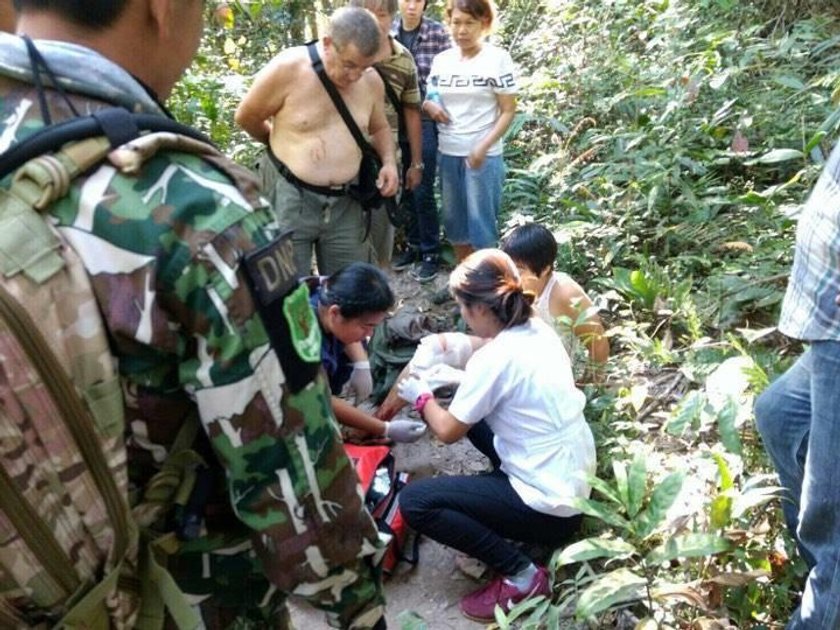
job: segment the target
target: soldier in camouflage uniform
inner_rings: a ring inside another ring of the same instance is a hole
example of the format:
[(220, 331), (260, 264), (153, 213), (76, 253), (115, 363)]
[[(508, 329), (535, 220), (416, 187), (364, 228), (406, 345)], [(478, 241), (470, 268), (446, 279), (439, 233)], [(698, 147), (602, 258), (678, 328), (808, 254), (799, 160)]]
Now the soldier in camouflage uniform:
[[(296, 287), (289, 243), (277, 237), (276, 227), (251, 175), (231, 163), (212, 165), (195, 155), (168, 151), (150, 158), (136, 177), (122, 174), (106, 163), (75, 181), (72, 191), (48, 211), (63, 237), (77, 250), (89, 274), (124, 384), (131, 482), (139, 489), (159, 467), (186, 416), (199, 412), (205, 453), (212, 464), (203, 474), (212, 486), (199, 536), (183, 544), (169, 568), (194, 603), (199, 603), (208, 627), (287, 627), (286, 594), (298, 594), (326, 612), (331, 627), (384, 628), (384, 605), (377, 565), (382, 547), (374, 523), (364, 509), (354, 470), (343, 452), (319, 358), (320, 339), (304, 286)], [(116, 104), (137, 112), (168, 115), (158, 99), (166, 96), (193, 56), (202, 33), (203, 0), (17, 0), (19, 31), (34, 38), (35, 54), (17, 37), (0, 34), (0, 153), (44, 125)], [(288, 289), (279, 301), (259, 300), (259, 288), (277, 298), (278, 287)], [(36, 87), (48, 83), (46, 67), (57, 77), (61, 90)], [(278, 345), (272, 327), (289, 342)]]

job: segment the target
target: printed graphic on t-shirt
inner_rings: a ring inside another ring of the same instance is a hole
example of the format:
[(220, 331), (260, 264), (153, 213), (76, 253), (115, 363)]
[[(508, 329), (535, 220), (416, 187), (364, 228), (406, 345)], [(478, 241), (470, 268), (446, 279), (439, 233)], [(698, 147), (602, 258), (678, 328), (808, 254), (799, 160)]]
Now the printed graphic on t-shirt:
[(511, 72), (498, 77), (490, 77), (478, 75), (461, 75), (455, 74), (439, 77), (439, 87), (454, 87), (458, 88), (471, 86), (480, 87), (510, 88), (515, 86), (514, 76)]
[[(429, 78), (432, 88), (426, 98), (434, 101), (435, 91), (449, 118), (449, 122), (439, 124), (439, 150), (443, 155), (456, 156), (467, 156), (481, 139), (488, 134), (495, 124), (500, 114), (500, 98), (517, 93), (516, 70), (509, 54), (505, 50), (486, 43), (477, 55), (467, 60), (462, 59), (457, 49), (446, 50), (434, 58)], [(504, 143), (500, 137), (485, 153), (489, 156), (502, 155)]]

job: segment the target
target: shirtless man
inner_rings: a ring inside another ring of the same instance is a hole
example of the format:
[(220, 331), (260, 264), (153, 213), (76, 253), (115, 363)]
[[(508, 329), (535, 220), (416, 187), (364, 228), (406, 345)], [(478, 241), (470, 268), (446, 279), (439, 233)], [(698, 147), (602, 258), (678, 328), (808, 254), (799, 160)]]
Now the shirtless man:
[[(313, 246), (320, 275), (329, 275), (353, 261), (370, 261), (371, 249), (366, 239), (366, 220), (360, 205), (347, 194), (347, 185), (357, 177), (361, 156), (358, 146), (314, 70), (306, 46), (300, 46), (283, 51), (259, 72), (235, 114), (235, 121), (255, 139), (269, 145), (260, 167), (281, 228), (294, 230), (293, 240), (298, 271), (304, 275), (310, 274)], [(394, 196), (398, 186), (394, 143), (384, 110), (384, 87), (378, 74), (370, 69), (379, 50), (380, 34), (376, 20), (370, 12), (359, 8), (344, 8), (336, 11), (330, 19), (327, 33), (316, 45), (326, 71), (362, 131), (368, 135), (383, 164), (377, 183), (383, 196)]]

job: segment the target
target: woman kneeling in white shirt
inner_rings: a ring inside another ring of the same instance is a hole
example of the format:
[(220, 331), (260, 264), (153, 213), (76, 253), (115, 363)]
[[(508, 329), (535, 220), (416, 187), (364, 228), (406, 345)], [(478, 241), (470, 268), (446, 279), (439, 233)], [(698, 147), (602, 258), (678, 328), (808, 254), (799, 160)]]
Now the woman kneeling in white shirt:
[(590, 489), (585, 480), (586, 473), (595, 473), (595, 450), (592, 434), (582, 415), (586, 397), (575, 386), (567, 354), (559, 337), (543, 322), (532, 315), (533, 294), (524, 294), (516, 267), (510, 258), (499, 250), (485, 249), (468, 256), (452, 273), (449, 284), (464, 319), (476, 336), (450, 332), (425, 338), (412, 364), (444, 363), (466, 371), (448, 411), (435, 402), (430, 386), (414, 374), (399, 383), (399, 396), (415, 405), (432, 431), (442, 442), (453, 443), (465, 435), (491, 461), (494, 470), (480, 475), (436, 477), (414, 481), (403, 490), (400, 499), (402, 514), (416, 531), (479, 559), (497, 572), (499, 577), (461, 600), (461, 610), (469, 618), (492, 621), (497, 603), (505, 610), (528, 597), (550, 594), (548, 573), (508, 540), (557, 546), (579, 527), (581, 516), (569, 503), (572, 497), (587, 497)]

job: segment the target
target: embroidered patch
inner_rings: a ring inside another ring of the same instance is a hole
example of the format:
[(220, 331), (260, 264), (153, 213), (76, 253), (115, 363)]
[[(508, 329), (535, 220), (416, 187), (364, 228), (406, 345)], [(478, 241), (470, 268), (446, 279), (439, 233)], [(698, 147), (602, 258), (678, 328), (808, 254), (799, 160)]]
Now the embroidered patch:
[(269, 244), (250, 253), (245, 256), (245, 263), (255, 294), (261, 305), (267, 306), (289, 293), (297, 283), (298, 275), (294, 260), (294, 252), (291, 240), (291, 232), (287, 232)]
[(287, 322), (292, 342), (299, 357), (303, 360), (310, 363), (318, 363), (321, 359), (321, 334), (314, 310), (310, 307), (309, 298), (309, 293), (305, 285), (301, 284), (283, 300), (283, 312)]
[(256, 306), (272, 346), (280, 361), (287, 384), (292, 393), (298, 393), (315, 379), (320, 368), (320, 329), (308, 301), (307, 286), (299, 284), (299, 278), (294, 262), (290, 231), (267, 245), (244, 256), (244, 271)]

